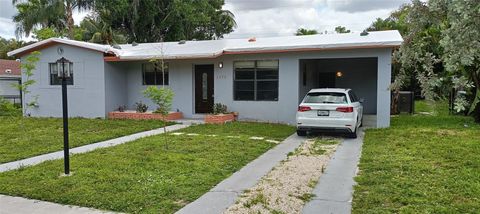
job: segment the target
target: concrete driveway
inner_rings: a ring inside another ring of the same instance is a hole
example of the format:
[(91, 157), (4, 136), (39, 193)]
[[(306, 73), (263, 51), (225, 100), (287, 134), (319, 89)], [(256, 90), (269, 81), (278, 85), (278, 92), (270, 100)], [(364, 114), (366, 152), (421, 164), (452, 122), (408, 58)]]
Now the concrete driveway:
[(312, 193), (316, 196), (309, 202), (305, 206), (302, 213), (307, 214), (347, 214), (351, 213), (351, 206), (354, 182), (354, 178), (357, 172), (357, 166), (360, 158), (363, 141), (364, 133), (363, 129), (359, 129), (358, 138), (354, 139), (344, 139), (337, 149), (326, 169), (325, 173), (321, 176), (319, 181)]

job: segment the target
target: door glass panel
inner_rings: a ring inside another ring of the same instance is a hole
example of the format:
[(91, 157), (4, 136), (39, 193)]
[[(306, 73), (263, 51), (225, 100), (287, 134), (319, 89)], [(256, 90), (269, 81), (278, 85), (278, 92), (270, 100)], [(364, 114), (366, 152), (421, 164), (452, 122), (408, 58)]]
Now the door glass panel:
[(208, 86), (207, 73), (203, 73), (202, 76), (202, 98), (203, 100), (207, 100), (208, 98)]

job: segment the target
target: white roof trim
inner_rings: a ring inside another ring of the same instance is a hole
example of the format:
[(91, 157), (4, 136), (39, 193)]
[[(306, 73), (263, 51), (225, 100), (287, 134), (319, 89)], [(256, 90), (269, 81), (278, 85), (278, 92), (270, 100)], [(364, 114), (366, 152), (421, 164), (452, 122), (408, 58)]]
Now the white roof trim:
[(11, 51), (6, 54), (9, 56), (13, 56), (42, 46), (51, 43), (56, 43), (74, 46), (93, 50), (105, 53), (112, 53), (116, 54), (117, 50), (107, 45), (104, 45), (86, 42), (59, 38), (48, 38), (50, 39), (43, 40), (21, 48)]
[(218, 57), (224, 54), (232, 54), (248, 52), (275, 52), (294, 51), (340, 49), (375, 48), (388, 48), (400, 46), (403, 40), (400, 34), (396, 29), (392, 31), (382, 31), (370, 32), (365, 36), (361, 36), (360, 33), (334, 34), (302, 36), (274, 37), (266, 38), (257, 38), (255, 42), (249, 42), (248, 39), (230, 39), (199, 41), (188, 41), (182, 45), (177, 42), (151, 43), (141, 43), (135, 46), (128, 44), (120, 45), (121, 49), (116, 49), (108, 45), (104, 45), (70, 40), (66, 39), (53, 38), (38, 42), (16, 50), (9, 52), (9, 56), (16, 55), (52, 42), (75, 46), (98, 51), (105, 53), (112, 53), (121, 60), (146, 60), (154, 58), (175, 59), (214, 58)]

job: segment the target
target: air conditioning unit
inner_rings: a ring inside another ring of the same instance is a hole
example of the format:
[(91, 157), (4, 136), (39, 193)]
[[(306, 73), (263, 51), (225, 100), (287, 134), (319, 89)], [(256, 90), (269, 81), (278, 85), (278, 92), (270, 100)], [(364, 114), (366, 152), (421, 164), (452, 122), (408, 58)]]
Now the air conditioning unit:
[(398, 109), (399, 113), (408, 113), (413, 114), (414, 112), (414, 93), (411, 91), (401, 91), (399, 92), (399, 96)]

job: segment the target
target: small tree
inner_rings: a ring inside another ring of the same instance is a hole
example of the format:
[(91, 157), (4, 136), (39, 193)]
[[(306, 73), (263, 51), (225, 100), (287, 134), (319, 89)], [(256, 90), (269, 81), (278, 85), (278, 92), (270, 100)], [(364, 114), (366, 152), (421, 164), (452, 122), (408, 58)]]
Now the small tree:
[[(33, 73), (33, 72), (36, 68), (36, 65), (39, 60), (40, 51), (35, 51), (26, 57), (25, 61), (21, 63), (21, 68), (23, 72), (24, 81), (22, 81), (22, 83), (12, 85), (15, 87), (22, 93), (24, 101), (25, 99), (26, 101), (26, 95), (31, 93), (30, 89), (29, 91), (30, 86), (36, 83), (36, 81), (32, 79)], [(38, 95), (34, 95), (36, 96), (32, 96), (32, 98), (30, 102), (26, 103), (24, 103), (22, 107), (23, 113), (25, 116), (27, 113), (28, 108), (35, 106), (38, 104)]]
[(149, 86), (143, 92), (146, 97), (150, 99), (157, 105), (157, 109), (153, 112), (155, 113), (160, 113), (163, 117), (163, 125), (164, 129), (165, 141), (167, 141), (166, 126), (167, 121), (166, 120), (167, 117), (171, 108), (174, 95), (174, 93), (170, 88), (164, 87), (159, 88), (155, 86)]

